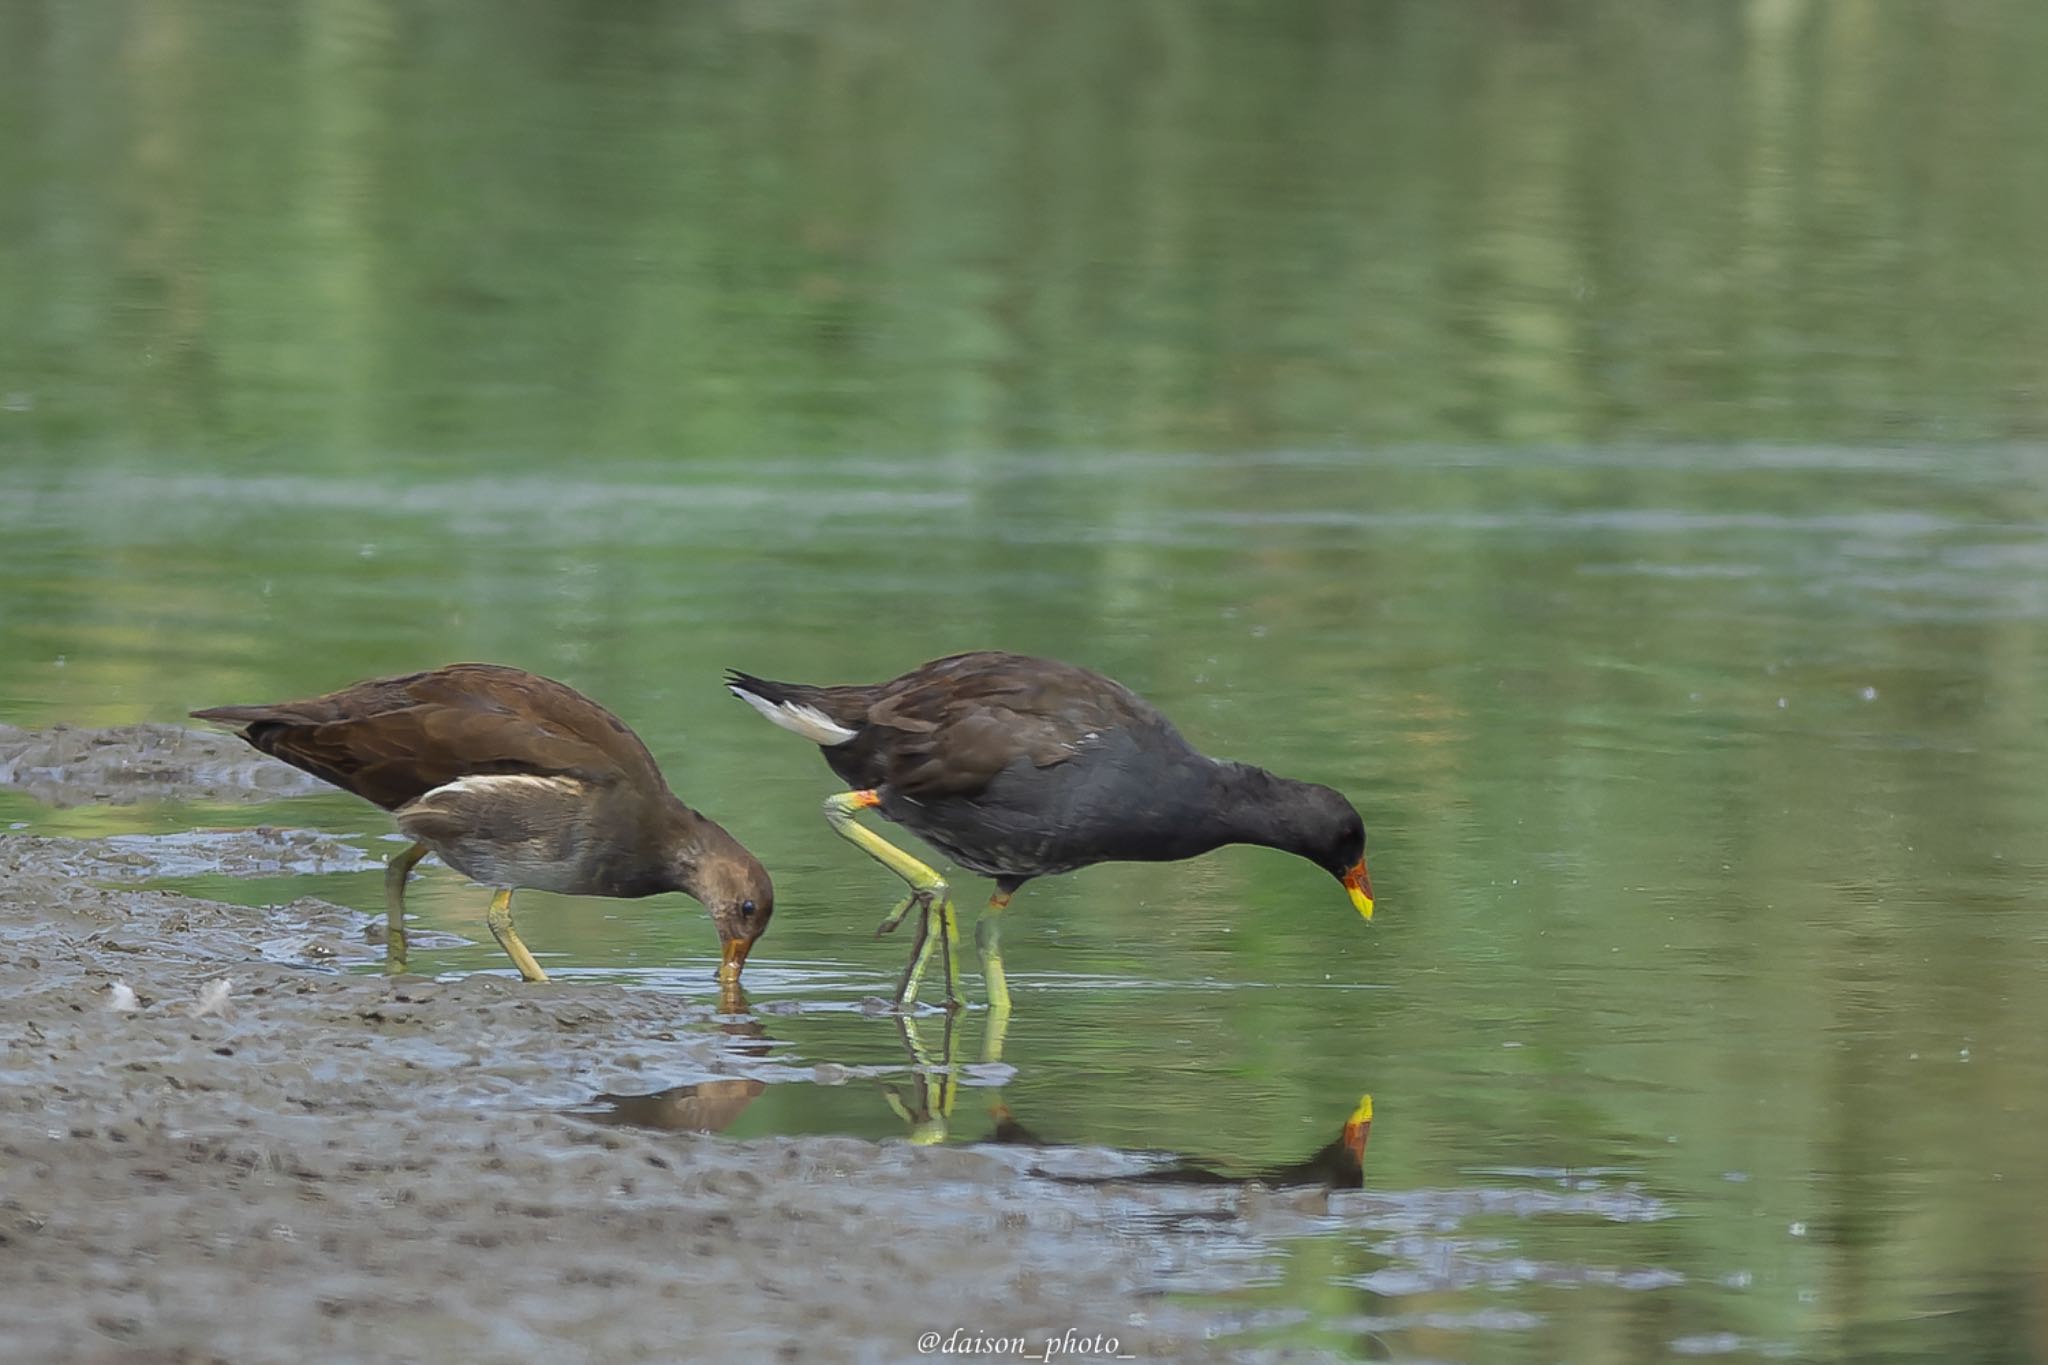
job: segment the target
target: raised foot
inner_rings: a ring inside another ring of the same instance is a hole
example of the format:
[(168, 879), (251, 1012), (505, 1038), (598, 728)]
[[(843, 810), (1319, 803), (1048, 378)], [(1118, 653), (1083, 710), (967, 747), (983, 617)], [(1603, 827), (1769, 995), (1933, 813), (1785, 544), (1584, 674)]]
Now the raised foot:
[(925, 887), (916, 888), (892, 909), (878, 925), (874, 934), (878, 938), (894, 932), (914, 908), (927, 916), (935, 905), (949, 898), (950, 894), (948, 884), (941, 880)]

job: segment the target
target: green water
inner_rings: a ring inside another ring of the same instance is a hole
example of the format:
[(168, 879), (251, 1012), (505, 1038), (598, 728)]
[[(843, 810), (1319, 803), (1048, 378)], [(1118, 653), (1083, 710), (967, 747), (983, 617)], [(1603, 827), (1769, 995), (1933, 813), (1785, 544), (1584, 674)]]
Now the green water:
[[(113, 725), (466, 657), (520, 663), (583, 686), (639, 728), (686, 797), (726, 822), (776, 873), (779, 915), (747, 973), (762, 1032), (792, 1067), (903, 1065), (897, 1026), (858, 1007), (886, 989), (908, 945), (869, 934), (896, 887), (817, 818), (832, 781), (816, 753), (722, 694), (720, 668), (823, 681), (877, 679), (944, 651), (992, 645), (1086, 661), (1145, 691), (1208, 749), (1344, 788), (1367, 816), (1380, 919), (1366, 927), (1320, 871), (1244, 848), (1170, 868), (1108, 867), (1029, 887), (1005, 923), (1017, 1011), (999, 1068), (971, 1072), (950, 1131), (978, 1139), (993, 1094), (1048, 1140), (1173, 1149), (1250, 1170), (1305, 1156), (1371, 1091), (1373, 1217), (1334, 1220), (1232, 1290), (1257, 1341), (1437, 1360), (2048, 1359), (2048, 890), (2048, 83), (2048, 9), (2025, 0), (1972, 3), (1251, 4), (292, 5), (150, 2), (0, 6), (0, 720)], [(694, 905), (531, 897), (520, 923), (550, 970), (704, 994), (716, 941)], [(269, 805), (47, 810), (0, 790), (0, 820), (79, 835), (271, 820), (377, 838), (384, 818), (340, 794)], [(726, 1131), (903, 1133), (875, 1083), (771, 1085)], [(413, 896), (426, 925), (482, 939), (482, 893), (429, 868)], [(312, 893), (374, 910), (377, 877), (195, 885), (255, 905)], [(504, 968), (481, 946), (423, 953), (431, 971)], [(961, 1060), (979, 1057), (986, 1018), (962, 1021)]]

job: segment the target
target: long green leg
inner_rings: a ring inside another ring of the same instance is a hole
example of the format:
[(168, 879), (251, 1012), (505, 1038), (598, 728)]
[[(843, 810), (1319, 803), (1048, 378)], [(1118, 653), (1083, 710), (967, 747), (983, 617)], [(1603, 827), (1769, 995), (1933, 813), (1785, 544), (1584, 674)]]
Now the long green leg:
[(845, 792), (827, 798), (823, 804), (824, 813), (835, 832), (862, 849), (906, 882), (914, 892), (924, 892), (937, 901), (947, 893), (947, 883), (934, 869), (858, 823), (854, 817), (861, 811), (878, 807), (881, 803), (879, 793), (870, 789)]
[(915, 927), (911, 956), (900, 977), (895, 999), (900, 1007), (906, 1008), (913, 1003), (918, 980), (935, 944), (929, 914), (920, 914)]
[(981, 974), (989, 987), (989, 1008), (1004, 1016), (1010, 1014), (1010, 976), (1004, 972), (1004, 911), (1010, 908), (1010, 891), (998, 890), (989, 899), (989, 908), (981, 912), (981, 921), (975, 925), (975, 950), (981, 954)]
[[(957, 1011), (965, 1006), (960, 982), (958, 921), (953, 903), (949, 896), (927, 910), (924, 916), (926, 931), (921, 933), (921, 944), (899, 989), (898, 1003), (906, 1009), (914, 1004), (922, 975), (935, 948), (944, 958), (947, 987), (947, 1009)], [(939, 922), (936, 929), (927, 928), (934, 918)]]
[(992, 897), (977, 925), (976, 938), (992, 1015), (992, 1028), (1001, 1027), (996, 1021), (1006, 1023), (1012, 1007), (1000, 947), (1000, 916), (1010, 902), (1013, 893), (999, 889)]
[(385, 896), (387, 916), (387, 971), (394, 974), (403, 972), (407, 966), (408, 944), (405, 928), (404, 898), (406, 881), (412, 869), (430, 851), (425, 844), (415, 843), (402, 852), (395, 855), (388, 862), (385, 877)]
[(512, 921), (510, 904), (513, 892), (511, 888), (501, 888), (495, 893), (487, 915), (487, 924), (494, 936), (519, 970), (522, 978), (530, 982), (545, 983), (548, 978), (517, 933)]
[[(835, 794), (824, 801), (824, 814), (835, 832), (860, 848), (906, 882), (912, 892), (884, 921), (879, 932), (892, 930), (914, 905), (923, 907), (921, 934), (912, 961), (899, 986), (898, 1003), (906, 1008), (914, 1003), (917, 989), (931, 952), (937, 947), (946, 953), (949, 1008), (958, 1008), (961, 1003), (957, 949), (958, 929), (947, 883), (933, 868), (856, 822), (858, 812), (881, 805), (879, 793), (870, 789)], [(940, 922), (934, 934), (929, 922), (935, 914)]]

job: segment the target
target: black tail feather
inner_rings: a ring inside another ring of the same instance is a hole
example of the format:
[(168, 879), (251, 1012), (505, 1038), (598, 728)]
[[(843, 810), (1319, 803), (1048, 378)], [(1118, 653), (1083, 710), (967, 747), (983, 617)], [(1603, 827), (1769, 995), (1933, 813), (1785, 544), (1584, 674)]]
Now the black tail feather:
[(801, 685), (787, 684), (760, 678), (736, 669), (726, 669), (725, 684), (730, 689), (747, 692), (768, 701), (777, 703), (798, 698), (799, 694), (814, 690)]

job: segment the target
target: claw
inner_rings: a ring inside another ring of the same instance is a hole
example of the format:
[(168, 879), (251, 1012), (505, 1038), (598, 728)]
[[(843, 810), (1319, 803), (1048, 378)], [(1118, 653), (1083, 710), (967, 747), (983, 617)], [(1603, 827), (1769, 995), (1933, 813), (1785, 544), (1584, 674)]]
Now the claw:
[(929, 890), (914, 890), (888, 914), (875, 930), (875, 937), (879, 938), (895, 931), (913, 908), (928, 913), (934, 903), (934, 893)]

